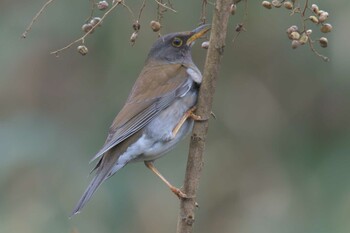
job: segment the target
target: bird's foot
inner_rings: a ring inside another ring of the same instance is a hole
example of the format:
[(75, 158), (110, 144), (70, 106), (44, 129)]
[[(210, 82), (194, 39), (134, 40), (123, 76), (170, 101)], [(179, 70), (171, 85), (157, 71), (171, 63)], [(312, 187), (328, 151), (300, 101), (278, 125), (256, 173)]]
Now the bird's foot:
[[(191, 197), (184, 193), (178, 188), (174, 187), (170, 187), (171, 191), (180, 199), (194, 199), (194, 197)], [(195, 207), (199, 208), (199, 204), (195, 201), (194, 200)]]
[(184, 123), (185, 123), (188, 118), (190, 118), (196, 121), (206, 121), (210, 119), (208, 118), (204, 118), (200, 116), (195, 114), (194, 112), (196, 109), (196, 107), (194, 106), (186, 112), (185, 112), (184, 116), (183, 116), (175, 127), (172, 131), (173, 138), (175, 138), (175, 137)]
[(195, 106), (193, 107), (186, 112), (185, 115), (187, 114), (187, 118), (185, 119), (190, 118), (191, 118), (196, 121), (205, 121), (209, 120), (209, 116), (208, 118), (203, 118), (203, 117), (198, 115), (194, 113), (196, 111), (197, 107)]

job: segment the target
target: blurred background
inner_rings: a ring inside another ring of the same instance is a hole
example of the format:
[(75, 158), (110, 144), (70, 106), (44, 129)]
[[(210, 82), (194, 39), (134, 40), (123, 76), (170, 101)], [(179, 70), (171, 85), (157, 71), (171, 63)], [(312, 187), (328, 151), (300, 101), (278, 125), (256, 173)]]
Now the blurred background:
[[(89, 172), (94, 166), (87, 163), (103, 144), (110, 124), (122, 106), (142, 67), (148, 51), (157, 36), (149, 27), (149, 22), (157, 17), (155, 1), (148, 1), (141, 18), (141, 30), (135, 46), (130, 46), (129, 39), (132, 32), (132, 18), (126, 8), (120, 7), (105, 20), (101, 27), (85, 40), (90, 52), (84, 57), (77, 53), (75, 46), (56, 57), (49, 52), (64, 46), (82, 35), (81, 27), (90, 13), (90, 6), (87, 1), (54, 1), (38, 20), (26, 40), (19, 37), (44, 1), (17, 1), (1, 0), (0, 8), (0, 232), (53, 233), (169, 232), (175, 232), (180, 203), (162, 182), (140, 163), (128, 165), (102, 186), (80, 215), (68, 220), (69, 214), (90, 181)], [(230, 19), (228, 39), (213, 107), (217, 120), (211, 120), (198, 199), (200, 206), (196, 214), (195, 232), (246, 233), (341, 233), (350, 232), (350, 95), (349, 18), (350, 2), (345, 0), (331, 1), (316, 1), (311, 1), (330, 13), (329, 21), (334, 27), (333, 33), (328, 34), (329, 48), (323, 49), (316, 45), (319, 51), (330, 57), (331, 61), (326, 63), (314, 55), (306, 45), (293, 51), (284, 31), (291, 25), (300, 23), (298, 16), (290, 17), (286, 9), (264, 9), (259, 1), (249, 1), (249, 14), (245, 32), (232, 44), (235, 26), (243, 17), (243, 4), (239, 4), (237, 14)], [(164, 17), (162, 33), (194, 29), (199, 24), (201, 1), (173, 2), (178, 13), (167, 12)], [(170, 181), (179, 186), (183, 183), (188, 147), (188, 138), (175, 149), (156, 163), (158, 168)], [(194, 59), (202, 71), (206, 52), (198, 42), (193, 49)], [(142, 1), (126, 1), (137, 15)], [(316, 26), (312, 26), (314, 39), (322, 35)], [(212, 11), (212, 6), (208, 6), (208, 12)]]

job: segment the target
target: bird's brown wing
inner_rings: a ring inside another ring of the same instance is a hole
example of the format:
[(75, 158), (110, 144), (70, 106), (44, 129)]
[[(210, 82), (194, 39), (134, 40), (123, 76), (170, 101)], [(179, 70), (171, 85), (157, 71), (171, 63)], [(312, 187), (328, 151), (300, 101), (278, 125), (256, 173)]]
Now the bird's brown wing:
[(174, 64), (158, 65), (150, 63), (145, 66), (135, 84), (124, 106), (115, 119), (110, 127), (109, 134), (105, 143), (101, 150), (93, 157), (92, 161), (98, 158), (106, 152), (118, 144), (136, 133), (146, 125), (164, 109), (168, 107), (176, 98), (185, 94), (190, 89), (192, 84), (186, 71), (186, 67), (180, 64)]

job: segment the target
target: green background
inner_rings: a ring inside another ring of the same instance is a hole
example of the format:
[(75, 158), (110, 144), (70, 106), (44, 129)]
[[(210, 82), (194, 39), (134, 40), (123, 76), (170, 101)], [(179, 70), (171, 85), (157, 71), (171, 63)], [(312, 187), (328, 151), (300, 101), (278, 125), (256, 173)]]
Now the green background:
[[(82, 35), (81, 26), (90, 13), (88, 1), (54, 1), (39, 19), (25, 40), (19, 37), (44, 1), (5, 1), (0, 3), (0, 232), (53, 233), (172, 232), (176, 229), (179, 202), (169, 191), (164, 184), (140, 163), (129, 165), (103, 184), (81, 214), (69, 219), (69, 215), (90, 180), (89, 173), (92, 166), (87, 163), (103, 144), (110, 124), (121, 107), (141, 69), (149, 48), (158, 35), (149, 29), (149, 22), (157, 17), (155, 1), (148, 1), (141, 18), (141, 30), (136, 45), (131, 47), (129, 41), (132, 30), (132, 18), (125, 8), (117, 8), (96, 32), (85, 41), (90, 53), (83, 58), (76, 51), (75, 46), (56, 57), (48, 53), (63, 46)], [(329, 63), (324, 62), (313, 54), (307, 46), (292, 51), (285, 30), (293, 24), (301, 25), (299, 16), (289, 17), (288, 11), (282, 8), (269, 10), (263, 8), (260, 1), (249, 1), (247, 31), (241, 34), (233, 46), (234, 26), (242, 20), (243, 4), (238, 5), (238, 13), (230, 18), (228, 38), (213, 107), (217, 120), (211, 120), (198, 199), (200, 206), (196, 214), (195, 232), (208, 233), (346, 233), (350, 231), (350, 91), (349, 0), (316, 1), (320, 7), (330, 13), (329, 21), (335, 28), (328, 36), (330, 44), (328, 49), (316, 48), (331, 58)], [(179, 13), (165, 12), (162, 33), (194, 29), (199, 24), (201, 1), (174, 1), (174, 7)], [(173, 183), (181, 187), (183, 181), (188, 148), (188, 138), (156, 164), (160, 171)], [(193, 49), (194, 60), (202, 70), (206, 52), (198, 42)], [(141, 1), (125, 1), (137, 14)], [(316, 26), (310, 24), (315, 39), (322, 35)], [(208, 5), (208, 13), (214, 8)]]

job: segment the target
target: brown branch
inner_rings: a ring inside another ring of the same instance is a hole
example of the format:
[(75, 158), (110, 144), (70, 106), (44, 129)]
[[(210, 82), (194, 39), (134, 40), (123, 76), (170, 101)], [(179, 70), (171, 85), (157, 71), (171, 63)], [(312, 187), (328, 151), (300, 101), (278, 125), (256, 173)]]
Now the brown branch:
[[(217, 0), (214, 11), (212, 23), (212, 27), (208, 51), (203, 76), (203, 81), (200, 89), (196, 113), (206, 119), (210, 117), (213, 99), (221, 61), (223, 55), (227, 30), (228, 21), (230, 13), (229, 11), (232, 0)], [(194, 126), (191, 138), (189, 153), (184, 184), (184, 191), (190, 198), (181, 200), (177, 229), (177, 233), (188, 233), (192, 232), (194, 220), (194, 213), (196, 206), (195, 198), (199, 184), (199, 180), (203, 164), (203, 156), (208, 128), (208, 121), (197, 121)]]
[(27, 38), (26, 37), (28, 33), (31, 29), (34, 23), (37, 19), (42, 13), (46, 8), (53, 0), (48, 0), (37, 13), (32, 19), (30, 23), (24, 32), (23, 32), (21, 37), (23, 38)]

